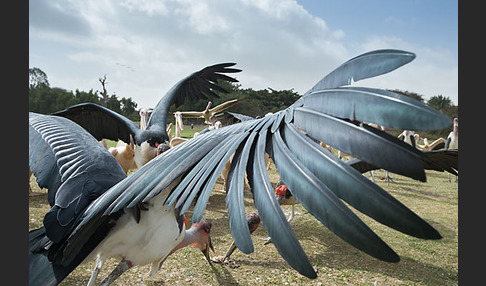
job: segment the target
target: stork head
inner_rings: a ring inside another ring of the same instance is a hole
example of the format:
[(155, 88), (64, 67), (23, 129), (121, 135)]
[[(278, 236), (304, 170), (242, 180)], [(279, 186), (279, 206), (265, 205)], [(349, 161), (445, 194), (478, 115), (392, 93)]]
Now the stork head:
[(275, 190), (275, 195), (277, 199), (278, 202), (281, 203), (281, 201), (287, 197), (287, 198), (291, 195), (286, 186), (287, 185), (279, 185)]
[(161, 143), (163, 144), (158, 144), (157, 147), (157, 156), (158, 156), (164, 152), (170, 149), (170, 145), (165, 143)]
[(186, 232), (193, 236), (193, 242), (191, 244), (199, 249), (204, 254), (209, 264), (211, 261), (209, 254), (209, 249), (211, 249), (214, 253), (214, 249), (211, 241), (210, 230), (213, 224), (201, 218), (201, 221), (192, 224), (190, 229)]

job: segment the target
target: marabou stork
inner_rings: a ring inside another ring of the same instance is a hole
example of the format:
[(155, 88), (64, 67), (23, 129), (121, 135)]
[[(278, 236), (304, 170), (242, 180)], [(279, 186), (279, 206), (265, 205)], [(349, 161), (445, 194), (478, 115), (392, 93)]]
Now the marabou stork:
[(90, 132), (93, 136), (99, 140), (103, 138), (114, 140), (121, 140), (125, 142), (129, 142), (129, 134), (133, 136), (135, 144), (135, 162), (139, 168), (145, 164), (156, 156), (156, 149), (159, 144), (169, 145), (169, 138), (166, 131), (167, 117), (170, 106), (174, 103), (178, 106), (184, 103), (186, 99), (197, 99), (210, 97), (218, 97), (213, 91), (227, 93), (226, 90), (217, 85), (217, 80), (222, 80), (232, 82), (237, 82), (236, 79), (223, 74), (240, 72), (240, 69), (228, 68), (234, 65), (234, 63), (223, 63), (206, 67), (190, 75), (176, 83), (159, 101), (153, 110), (145, 129), (139, 128), (137, 124), (121, 115), (97, 104), (91, 103), (83, 103), (72, 106), (64, 110), (53, 113), (53, 115), (62, 116), (72, 120), (80, 125)]
[(416, 138), (413, 130), (405, 130), (400, 134), (397, 137), (406, 143), (412, 145), (415, 149), (416, 145)]
[[(291, 106), (272, 115), (227, 126), (205, 133), (164, 152), (124, 179), (109, 180), (108, 174), (100, 178), (105, 185), (101, 190), (102, 194), (86, 207), (68, 208), (66, 215), (56, 216), (63, 220), (52, 219), (58, 231), (51, 232), (56, 239), (48, 250), (52, 255), (37, 260), (50, 266), (38, 267), (46, 274), (54, 267), (70, 267), (64, 271), (69, 274), (96, 247), (112, 237), (116, 229), (132, 233), (128, 230), (123, 230), (122, 221), (141, 219), (155, 215), (157, 224), (153, 231), (179, 238), (183, 214), (194, 204), (192, 222), (198, 222), (202, 219), (210, 194), (226, 162), (234, 154), (226, 188), (226, 200), (230, 230), (237, 246), (243, 253), (252, 253), (254, 249), (246, 218), (243, 195), (244, 175), (246, 171), (258, 213), (273, 244), (290, 266), (306, 277), (315, 278), (316, 273), (295, 235), (275, 197), (265, 165), (265, 152), (270, 155), (283, 182), (302, 205), (325, 226), (348, 243), (374, 257), (387, 262), (399, 262), (399, 256), (356, 215), (342, 200), (377, 221), (406, 234), (424, 239), (440, 239), (441, 235), (433, 227), (380, 187), (363, 176), (359, 172), (320, 146), (316, 139), (381, 168), (421, 181), (426, 180), (422, 159), (429, 156), (390, 135), (360, 123), (366, 121), (397, 129), (428, 130), (442, 129), (451, 125), (451, 120), (439, 112), (413, 99), (385, 90), (360, 87), (343, 87), (353, 82), (390, 72), (414, 59), (416, 54), (397, 50), (377, 50), (360, 55), (347, 61), (323, 78)], [(136, 250), (149, 249), (161, 256), (175, 247), (175, 241), (163, 242), (154, 235), (153, 240), (138, 245)], [(83, 161), (77, 161), (62, 170), (71, 172), (83, 166)], [(30, 259), (30, 268), (36, 269), (36, 260)], [(126, 176), (118, 165), (117, 176)], [(67, 230), (61, 227), (66, 223), (70, 223)], [(83, 192), (79, 198), (85, 200), (86, 196)], [(163, 115), (154, 111), (160, 119)], [(63, 202), (73, 201), (66, 198)]]
[[(445, 150), (458, 150), (458, 118), (454, 118), (453, 121), (453, 131), (449, 133), (445, 143)], [(456, 174), (456, 178), (455, 182), (457, 182), (458, 178), (458, 174)], [(451, 179), (449, 174), (449, 182), (451, 182)]]
[(446, 140), (445, 147), (443, 147), (447, 150), (452, 149), (458, 149), (458, 118), (454, 118), (453, 121), (453, 131), (450, 132)]
[[(194, 245), (202, 251), (209, 263), (210, 261), (208, 249), (213, 249), (210, 237), (211, 224), (203, 220), (192, 224), (190, 229), (185, 232), (187, 221), (172, 207), (166, 208), (156, 201), (165, 199), (159, 196), (146, 203), (142, 203), (133, 208), (120, 210), (115, 214), (103, 217), (89, 217), (99, 210), (102, 195), (113, 186), (128, 177), (115, 158), (84, 129), (67, 118), (29, 113), (29, 166), (36, 177), (39, 185), (48, 189), (48, 200), (51, 208), (44, 218), (44, 227), (29, 231), (29, 285), (55, 285), (62, 281), (79, 263), (92, 260), (96, 256), (96, 265), (88, 285), (94, 285), (98, 272), (107, 258), (114, 257), (121, 259), (119, 266), (108, 276), (102, 285), (108, 285), (125, 270), (135, 265), (144, 265), (152, 262), (151, 275), (154, 277), (168, 255), (185, 246)], [(87, 224), (88, 229), (78, 231), (79, 224)], [(77, 244), (77, 249), (70, 249), (70, 243)]]
[[(281, 180), (277, 183), (277, 187), (275, 189), (275, 196), (279, 205), (290, 205), (291, 207), (291, 212), (287, 220), (289, 224), (294, 218), (295, 214), (294, 206), (299, 203), (295, 198), (287, 187), (287, 186), (283, 184), (282, 180)], [(272, 241), (270, 237), (261, 240), (265, 240), (264, 246), (265, 245), (271, 243), (272, 243)]]

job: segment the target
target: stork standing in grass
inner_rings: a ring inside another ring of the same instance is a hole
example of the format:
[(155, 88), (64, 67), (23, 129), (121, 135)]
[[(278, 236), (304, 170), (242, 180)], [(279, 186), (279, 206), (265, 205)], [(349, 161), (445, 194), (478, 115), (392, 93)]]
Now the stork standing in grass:
[[(429, 224), (376, 184), (320, 146), (316, 139), (381, 168), (421, 181), (426, 179), (422, 161), (427, 155), (392, 136), (358, 122), (371, 122), (397, 129), (434, 130), (450, 126), (451, 122), (447, 117), (422, 103), (386, 90), (358, 87), (342, 87), (356, 81), (387, 73), (415, 59), (414, 53), (395, 50), (378, 50), (352, 58), (327, 75), (293, 104), (285, 109), (265, 117), (227, 126), (198, 136), (164, 152), (127, 177), (118, 165), (116, 174), (107, 173), (99, 179), (103, 186), (99, 187), (92, 181), (72, 183), (91, 185), (93, 192), (75, 197), (73, 193), (57, 191), (54, 208), (45, 226), (49, 248), (38, 247), (39, 237), (30, 232), (30, 263), (31, 275), (37, 274), (58, 283), (91, 253), (97, 247), (117, 234), (130, 233), (130, 236), (118, 236), (122, 244), (142, 236), (152, 238), (112, 252), (121, 251), (122, 260), (116, 271), (118, 275), (135, 263), (129, 255), (155, 258), (166, 256), (182, 240), (183, 216), (193, 205), (192, 223), (199, 222), (202, 218), (209, 198), (218, 177), (229, 158), (234, 154), (226, 187), (226, 203), (230, 228), (236, 246), (244, 253), (254, 252), (245, 212), (243, 189), (245, 171), (253, 194), (253, 200), (267, 232), (280, 255), (297, 271), (310, 279), (318, 276), (277, 202), (265, 165), (265, 152), (270, 155), (283, 182), (292, 191), (292, 195), (320, 222), (345, 241), (375, 258), (389, 262), (399, 262), (399, 256), (356, 215), (342, 200), (377, 221), (406, 234), (425, 239), (438, 239), (442, 236)], [(84, 160), (68, 161), (72, 163), (60, 168), (67, 173), (82, 168), (96, 168), (93, 164), (86, 165)], [(47, 131), (58, 149), (67, 142), (54, 142), (60, 135), (53, 129)], [(37, 132), (50, 124), (41, 122), (31, 122), (30, 126)], [(137, 227), (138, 231), (123, 228), (123, 224)], [(57, 157), (57, 161), (67, 165), (67, 158)], [(43, 149), (33, 148), (32, 156)], [(159, 235), (172, 239), (160, 240)], [(62, 153), (74, 157), (79, 155)]]

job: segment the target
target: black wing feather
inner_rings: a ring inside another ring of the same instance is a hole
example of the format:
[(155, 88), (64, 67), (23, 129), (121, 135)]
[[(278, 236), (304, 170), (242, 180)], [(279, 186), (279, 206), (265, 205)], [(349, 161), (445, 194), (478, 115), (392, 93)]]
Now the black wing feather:
[(140, 131), (140, 129), (137, 124), (123, 116), (105, 107), (92, 103), (83, 103), (74, 105), (58, 112), (52, 113), (52, 115), (61, 116), (69, 119), (75, 122), (84, 128), (98, 140), (100, 140), (104, 138), (116, 141), (121, 140), (125, 142), (130, 142), (130, 134), (134, 139)]
[(48, 198), (51, 208), (43, 219), (44, 227), (33, 231), (29, 235), (29, 281), (45, 285), (56, 285), (66, 277), (94, 248), (105, 236), (110, 228), (109, 223), (98, 224), (99, 228), (87, 233), (79, 240), (83, 241), (77, 246), (76, 251), (69, 256), (65, 256), (64, 249), (74, 227), (79, 223), (84, 212), (96, 198), (103, 194), (108, 188), (127, 177), (114, 157), (92, 136), (84, 129), (68, 119), (61, 117), (29, 113), (29, 166), (41, 185), (48, 188)]
[[(183, 79), (174, 85), (159, 101), (153, 111), (149, 121), (147, 129), (149, 129), (151, 125), (160, 125), (165, 127), (170, 106), (175, 103), (176, 107), (183, 104), (187, 97), (195, 99), (219, 98), (212, 90), (212, 84), (217, 85), (217, 80), (222, 80), (232, 82), (238, 82), (235, 78), (230, 77), (221, 73), (236, 73), (242, 71), (238, 69), (228, 68), (229, 67), (235, 65), (235, 63), (224, 63), (206, 67), (201, 70), (194, 73)], [(222, 91), (219, 88), (218, 91)]]

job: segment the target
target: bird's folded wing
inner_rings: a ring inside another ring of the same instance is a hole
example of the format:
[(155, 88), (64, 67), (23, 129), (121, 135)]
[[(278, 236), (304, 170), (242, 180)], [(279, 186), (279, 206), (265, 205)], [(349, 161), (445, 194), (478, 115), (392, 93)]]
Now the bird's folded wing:
[(52, 208), (45, 216), (44, 223), (48, 237), (56, 243), (61, 241), (66, 235), (77, 218), (91, 202), (109, 188), (126, 177), (117, 161), (97, 140), (81, 127), (68, 119), (61, 117), (29, 113), (29, 166), (41, 187), (48, 188), (48, 199)]

